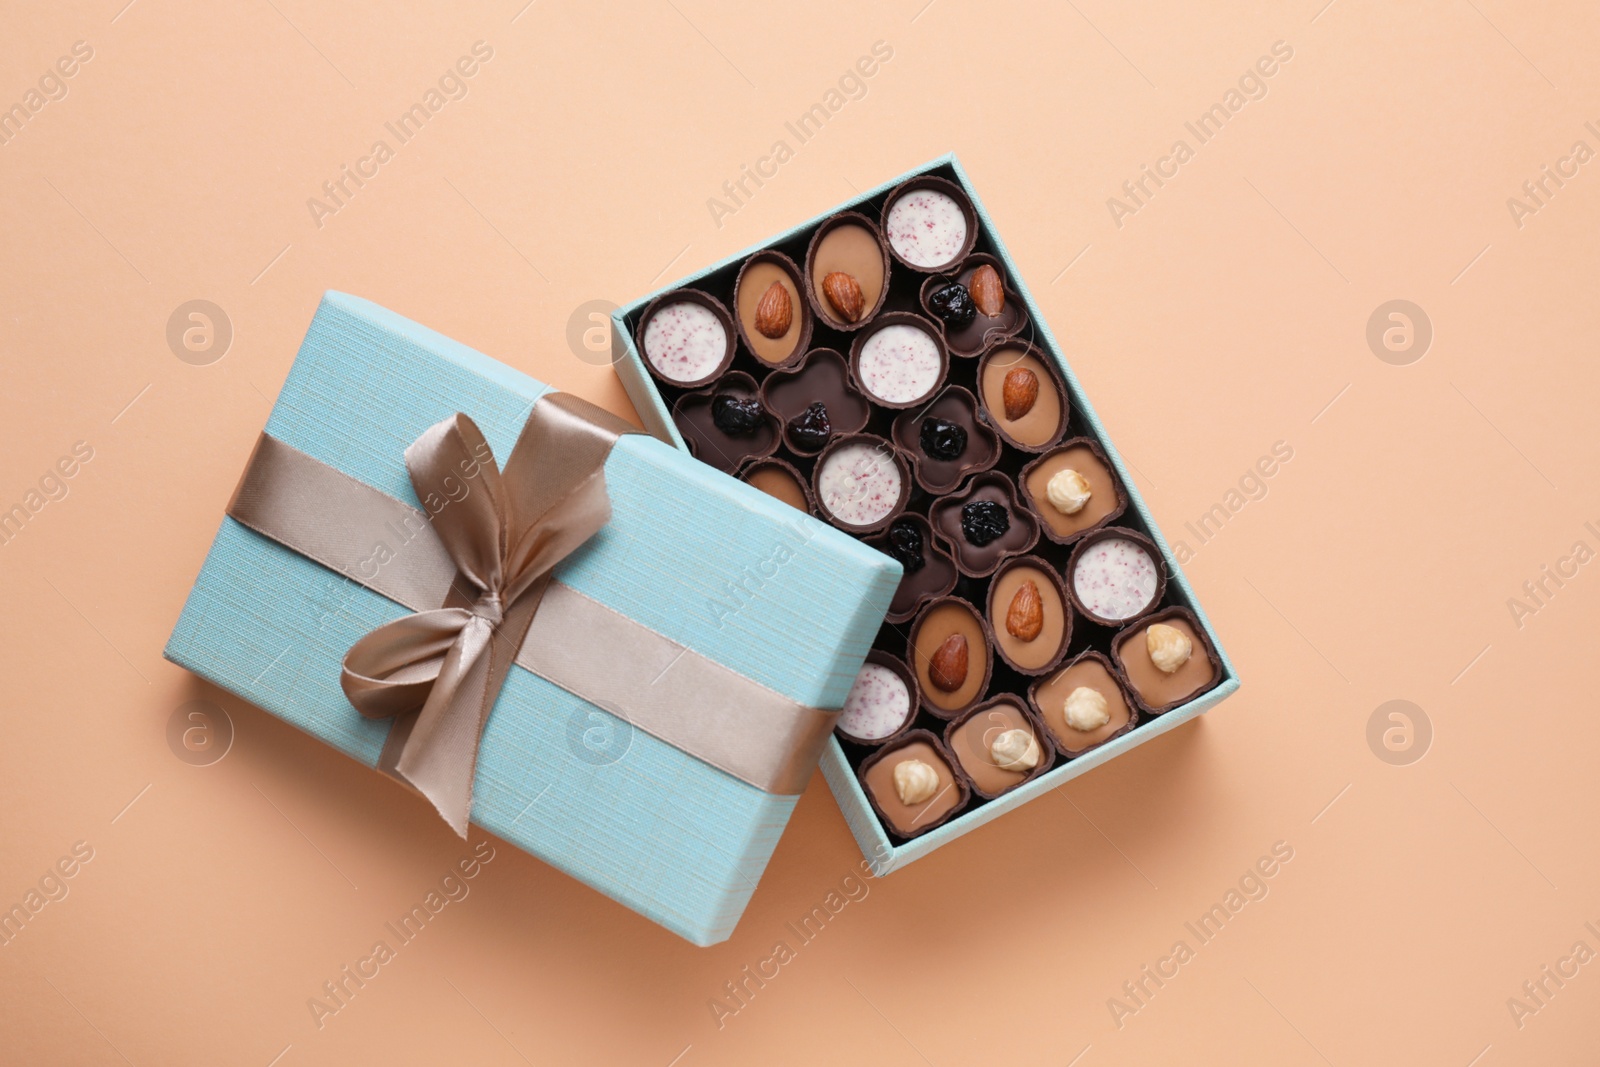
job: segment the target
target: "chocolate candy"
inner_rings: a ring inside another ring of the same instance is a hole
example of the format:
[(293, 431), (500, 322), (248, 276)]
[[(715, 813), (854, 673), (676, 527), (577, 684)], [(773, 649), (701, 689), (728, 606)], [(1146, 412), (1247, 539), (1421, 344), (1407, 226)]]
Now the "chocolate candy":
[(943, 540), (951, 546), (952, 554), (963, 573), (976, 578), (991, 575), (1005, 558), (1028, 551), (1036, 543), (1039, 533), (1037, 520), (1017, 503), (1013, 483), (1002, 472), (990, 471), (974, 477), (965, 493), (941, 499), (931, 509), (930, 522)]
[(883, 208), (883, 231), (890, 251), (898, 262), (916, 271), (927, 272), (944, 270), (970, 253), (977, 236), (977, 218), (973, 207), (960, 187), (941, 177), (924, 175), (906, 181), (891, 193)]
[(886, 408), (903, 409), (919, 405), (933, 395), (944, 380), (948, 360), (936, 328), (926, 319), (907, 312), (890, 312), (879, 317), (870, 328), (862, 332), (852, 345), (850, 366), (854, 380), (869, 399)]
[(1117, 527), (1104, 527), (1081, 539), (1071, 555), (1066, 572), (1066, 583), (1076, 609), (1092, 621), (1109, 626), (1119, 626), (1153, 609), (1164, 592), (1166, 576), (1159, 552), (1148, 538), (1134, 531)]
[(739, 370), (724, 374), (711, 388), (683, 395), (673, 407), (673, 420), (696, 457), (725, 472), (732, 473), (748, 460), (771, 455), (779, 443), (779, 421), (761, 406), (755, 379)]
[(919, 701), (919, 691), (915, 677), (903, 662), (883, 651), (874, 649), (870, 652), (846, 699), (835, 728), (841, 737), (859, 744), (870, 745), (881, 744), (895, 737), (913, 721)]
[(1000, 655), (1009, 666), (1023, 674), (1041, 674), (1052, 668), (1064, 655), (1071, 638), (1072, 616), (1064, 586), (1055, 569), (1038, 556), (1023, 556), (1008, 561), (996, 574), (990, 584), (987, 605), (988, 620)]
[(741, 478), (746, 483), (802, 512), (809, 514), (813, 508), (809, 488), (799, 473), (792, 465), (781, 459), (769, 458), (754, 462), (744, 469)]
[(1090, 438), (1078, 437), (1056, 446), (1022, 469), (1019, 484), (1024, 500), (1041, 521), (1042, 531), (1047, 538), (1059, 544), (1071, 543), (1084, 534), (1112, 522), (1124, 512), (1127, 502), (1125, 493), (1102, 450)]
[(1193, 699), (1220, 682), (1220, 668), (1215, 652), (1198, 621), (1187, 609), (1174, 607), (1157, 613), (1122, 632), (1113, 640), (1112, 655), (1140, 707), (1152, 715), (1159, 715)]
[(788, 256), (774, 250), (766, 250), (751, 256), (740, 269), (734, 288), (734, 306), (740, 337), (748, 349), (765, 365), (783, 366), (803, 354), (812, 332), (812, 313), (803, 293), (803, 283), (799, 268)]
[(734, 323), (726, 307), (714, 297), (698, 290), (683, 289), (663, 294), (650, 304), (641, 317), (637, 341), (646, 363), (657, 377), (670, 385), (692, 388), (714, 380), (731, 364), (734, 352)]
[(989, 421), (1009, 444), (1025, 452), (1042, 452), (1061, 439), (1068, 425), (1068, 406), (1061, 382), (1040, 351), (1008, 340), (990, 351), (980, 362), (978, 394)]
[[(930, 493), (943, 494), (955, 489), (968, 474), (989, 469), (997, 463), (1001, 454), (1000, 441), (996, 434), (979, 419), (976, 399), (968, 390), (954, 385), (946, 387), (931, 403), (904, 412), (896, 418), (892, 432), (893, 439), (912, 460), (918, 484)], [(945, 446), (960, 440), (961, 447), (953, 456)], [(959, 435), (951, 432), (951, 426), (960, 431)], [(928, 451), (931, 443), (936, 451)]]
[[(956, 274), (927, 279), (922, 288), (921, 302), (926, 310), (944, 324), (946, 344), (952, 356), (977, 356), (987, 347), (1002, 339), (1019, 334), (1027, 327), (1029, 320), (1021, 300), (1012, 292), (1001, 261), (987, 254), (974, 254), (965, 260)], [(998, 305), (997, 311), (993, 302), (983, 304), (972, 295), (975, 277), (982, 296), (989, 291)], [(985, 307), (995, 310), (995, 314), (984, 314)]]
[[(881, 308), (889, 290), (890, 262), (889, 254), (876, 225), (864, 216), (854, 212), (843, 212), (820, 224), (808, 247), (805, 279), (808, 302), (819, 318), (827, 325), (837, 330), (854, 331), (866, 325)], [(856, 303), (845, 308), (838, 307), (841, 284), (837, 278), (831, 286), (827, 279), (836, 274), (849, 278), (856, 291)], [(846, 311), (855, 311), (847, 318)]]
[(912, 627), (907, 658), (919, 682), (923, 706), (932, 714), (941, 718), (952, 718), (974, 705), (986, 691), (992, 671), (988, 632), (983, 620), (967, 601), (958, 597), (946, 596), (930, 602), (918, 616)]
[(889, 442), (867, 433), (836, 438), (818, 459), (813, 478), (813, 491), (822, 515), (839, 527), (853, 533), (870, 533), (886, 527), (893, 516), (903, 509), (910, 492), (910, 476), (903, 459)]
[(1021, 699), (1007, 694), (981, 704), (948, 725), (944, 734), (946, 745), (975, 794), (986, 799), (992, 799), (1045, 772), (1053, 764), (1053, 747)]
[(940, 825), (965, 806), (970, 796), (966, 783), (952, 771), (953, 757), (935, 735), (925, 730), (912, 730), (890, 745), (886, 745), (865, 760), (860, 767), (859, 778), (866, 794), (887, 828), (902, 838), (912, 838)]
[(951, 557), (936, 544), (931, 527), (925, 517), (908, 512), (893, 520), (886, 532), (867, 543), (901, 561), (904, 572), (889, 609), (887, 620), (891, 623), (902, 623), (913, 617), (927, 601), (950, 594), (960, 575)]
[(770, 374), (761, 389), (762, 400), (784, 424), (784, 443), (793, 451), (803, 454), (815, 454), (824, 448), (833, 435), (858, 433), (866, 426), (871, 414), (871, 405), (850, 380), (847, 363), (841, 354), (831, 349), (815, 349), (790, 368)]
[(1098, 651), (1088, 651), (1079, 655), (1053, 674), (1035, 683), (1030, 689), (1029, 698), (1058, 751), (1066, 758), (1078, 756), (1133, 728), (1138, 720), (1111, 661)]

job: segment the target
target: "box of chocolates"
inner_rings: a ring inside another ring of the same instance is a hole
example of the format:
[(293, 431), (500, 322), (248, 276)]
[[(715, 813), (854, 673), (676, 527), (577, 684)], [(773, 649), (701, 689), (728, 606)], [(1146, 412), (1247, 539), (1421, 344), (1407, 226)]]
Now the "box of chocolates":
[[(897, 586), (899, 565), (853, 537), (800, 515), (808, 497), (782, 502), (505, 365), (368, 301), (329, 292), (315, 315), (165, 651), (167, 658), (354, 758), (416, 787), (428, 800), (395, 797), (429, 812), (428, 801), (463, 835), (469, 821), (700, 945), (729, 937), (813, 771)], [(447, 679), (476, 675), (464, 647), (475, 627), (486, 635), (504, 684), (473, 696), (465, 723), (428, 718)], [(452, 743), (429, 751), (465, 777), (457, 820), (431, 764), (409, 762), (413, 742), (431, 735)], [(527, 582), (491, 574), (532, 573), (517, 562), (561, 541), (565, 552), (542, 556), (536, 608), (520, 632), (509, 624), (527, 609)], [(427, 455), (470, 423), (466, 448), (434, 483), (424, 476)], [(604, 507), (569, 506), (602, 485)], [(475, 527), (485, 536), (462, 553), (460, 538)], [(388, 665), (370, 666), (386, 634)]]
[(822, 758), (822, 769), (865, 856), (884, 874), (1212, 707), (1239, 687), (1235, 670), (962, 168), (952, 155), (919, 168), (754, 248), (671, 285), (613, 314), (615, 365), (650, 432), (900, 563), (900, 583)]

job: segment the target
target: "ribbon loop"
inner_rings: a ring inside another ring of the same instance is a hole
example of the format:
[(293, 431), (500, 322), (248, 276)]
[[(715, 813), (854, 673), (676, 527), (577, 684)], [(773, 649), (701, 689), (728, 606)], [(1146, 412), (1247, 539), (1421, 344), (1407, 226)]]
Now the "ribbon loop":
[(537, 401), (502, 472), (485, 438), (473, 420), (460, 412), (426, 429), (404, 453), (412, 483), (447, 554), (458, 570), (443, 608), (418, 612), (378, 627), (351, 646), (342, 663), (341, 685), (351, 703), (365, 717), (396, 719), (378, 766), (428, 797), (457, 834), (466, 836), (479, 740), (495, 700), (544, 595), (553, 568), (601, 529), (611, 516), (602, 467), (617, 436), (614, 419), (594, 420), (582, 402), (560, 394)]

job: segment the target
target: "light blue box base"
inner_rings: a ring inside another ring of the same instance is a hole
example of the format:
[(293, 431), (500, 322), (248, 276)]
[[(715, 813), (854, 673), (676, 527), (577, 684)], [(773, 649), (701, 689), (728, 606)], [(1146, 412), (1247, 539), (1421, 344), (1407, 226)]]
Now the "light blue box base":
[[(841, 706), (899, 581), (899, 564), (646, 435), (622, 437), (605, 466), (614, 517), (604, 530), (556, 569), (559, 580), (693, 650), (795, 700), (819, 707)], [(477, 770), (472, 822), (699, 945), (725, 940), (744, 909), (799, 798), (771, 795), (713, 768), (519, 668), (513, 668), (488, 723)], [(365, 300), (329, 292), (319, 309), (266, 427), (267, 433), (416, 508), (403, 450), (427, 427), (460, 410), (478, 422), (499, 461), (508, 455), (533, 402), (547, 386)], [(408, 610), (225, 518), (165, 652), (168, 659), (316, 736), (369, 767), (376, 764), (389, 724), (365, 720), (347, 703), (339, 684), (340, 660), (354, 640)], [(769, 565), (780, 543), (790, 554), (781, 567)]]
[(652, 293), (612, 314), (617, 371), (645, 426), (663, 440), (686, 447), (631, 335), (641, 312), (660, 293), (695, 285), (702, 279), (736, 265), (757, 250), (787, 243), (837, 212), (856, 209), (876, 221), (883, 198), (902, 182), (922, 174), (933, 173), (960, 184), (976, 209), (983, 234), (976, 251), (989, 251), (1003, 262), (1014, 289), (1006, 297), (1023, 301), (1034, 329), (1034, 342), (1054, 359), (1062, 373), (1073, 411), (1084, 419), (1109, 458), (1128, 495), (1130, 507), (1161, 550), (1169, 572), (1168, 595), (1194, 612), (1218, 654), (1223, 678), (1215, 688), (1164, 715), (1144, 721), (1131, 732), (1065, 764), (906, 843), (895, 844), (884, 831), (838, 741), (832, 738), (822, 757), (822, 770), (863, 853), (880, 876), (899, 868), (1039, 795), (1205, 712), (1239, 688), (1238, 674), (1107, 432), (1090, 403), (964, 170), (952, 154), (918, 167), (777, 236)]

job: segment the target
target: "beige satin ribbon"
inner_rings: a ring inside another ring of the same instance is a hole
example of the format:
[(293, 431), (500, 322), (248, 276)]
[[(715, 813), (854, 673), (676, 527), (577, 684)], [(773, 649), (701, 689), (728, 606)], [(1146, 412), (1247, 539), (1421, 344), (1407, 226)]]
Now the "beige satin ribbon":
[(567, 394), (548, 394), (536, 403), (502, 475), (475, 424), (460, 414), (427, 430), (405, 453), (414, 486), (432, 518), (263, 433), (227, 512), (238, 522), (417, 612), (380, 627), (351, 646), (340, 679), (352, 703), (366, 717), (395, 719), (378, 767), (423, 792), (458, 833), (466, 833), (479, 738), (512, 661), (676, 747), (770, 793), (801, 793), (836, 716), (785, 698), (550, 578), (551, 568), (595, 533), (610, 516), (602, 468), (617, 435), (635, 430), (607, 413)]

